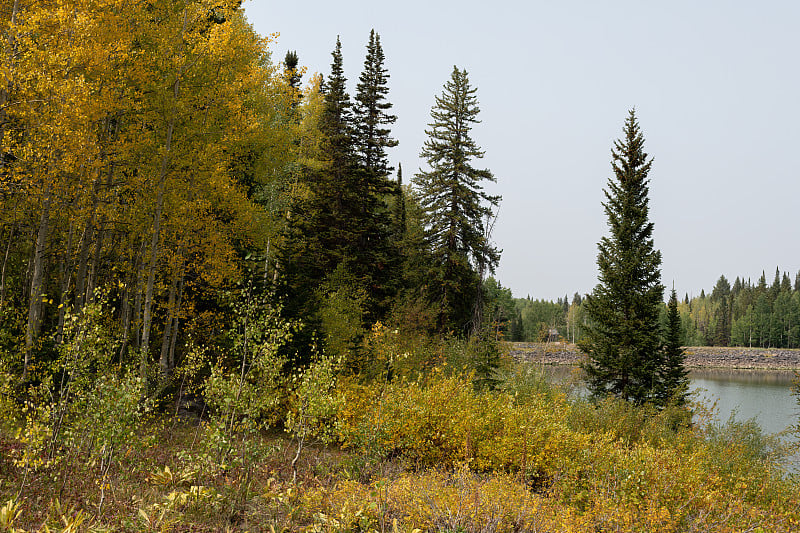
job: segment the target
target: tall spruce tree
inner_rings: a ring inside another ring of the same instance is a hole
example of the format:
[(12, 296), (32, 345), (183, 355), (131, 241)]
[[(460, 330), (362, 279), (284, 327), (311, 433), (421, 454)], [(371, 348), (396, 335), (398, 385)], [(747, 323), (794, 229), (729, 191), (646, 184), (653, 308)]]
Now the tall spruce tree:
[[(283, 75), (286, 82), (292, 89), (291, 109), (296, 110), (303, 99), (303, 95), (301, 85), (302, 75), (299, 66), (299, 58), (296, 51), (287, 51), (283, 63), (284, 70)], [(290, 115), (293, 121), (298, 121), (299, 117), (295, 112)]]
[(321, 126), (327, 138), (326, 151), (330, 164), (330, 172), (336, 175), (336, 181), (344, 182), (343, 174), (351, 169), (354, 157), (353, 120), (352, 102), (346, 90), (346, 79), (343, 68), (343, 60), (340, 40), (338, 36), (332, 57), (331, 71), (324, 85), (325, 103)]
[(393, 208), (393, 224), (395, 228), (395, 238), (398, 242), (402, 240), (406, 231), (406, 219), (407, 215), (406, 208), (406, 200), (403, 186), (402, 165), (398, 163), (395, 200)]
[(681, 344), (681, 319), (678, 309), (677, 293), (673, 287), (668, 304), (667, 323), (664, 342), (664, 360), (660, 378), (660, 384), (657, 396), (658, 402), (663, 405), (670, 403), (681, 406), (686, 404), (689, 387), (688, 371), (685, 366), (685, 354)]
[(716, 283), (711, 295), (713, 319), (712, 324), (712, 333), (707, 340), (713, 345), (720, 346), (726, 346), (730, 343), (731, 329), (731, 286), (723, 274)]
[(461, 331), (470, 323), (475, 303), (482, 289), (479, 272), (493, 272), (499, 261), (500, 253), (489, 241), (486, 223), (493, 215), (492, 208), (498, 205), (500, 197), (487, 194), (481, 185), (481, 181), (496, 181), (489, 169), (480, 170), (472, 166), (472, 160), (482, 158), (484, 153), (470, 136), (473, 125), (479, 123), (477, 117), (479, 110), (475, 89), (470, 86), (466, 70), (459, 70), (455, 65), (450, 78), (446, 83), (441, 96), (436, 97), (425, 142), (420, 155), (426, 160), (431, 170), (418, 172), (413, 180), (419, 191), (427, 245), (432, 253), (433, 259), (430, 293), (438, 312), (439, 329)]
[(385, 58), (379, 35), (371, 29), (363, 70), (356, 88), (355, 116), (357, 149), (360, 164), (367, 172), (381, 192), (389, 192), (390, 186), (387, 177), (394, 169), (389, 165), (386, 149), (397, 146), (398, 142), (391, 137), (391, 132), (388, 126), (394, 123), (398, 117), (390, 113), (392, 105), (387, 99), (389, 74), (384, 66)]
[(357, 254), (360, 239), (358, 222), (353, 219), (362, 212), (358, 208), (360, 191), (356, 191), (355, 176), (356, 162), (353, 144), (353, 126), (352, 103), (346, 88), (347, 79), (344, 74), (340, 41), (338, 37), (332, 55), (331, 71), (323, 86), (324, 104), (319, 128), (324, 135), (323, 152), (324, 168), (308, 172), (305, 176), (308, 194), (300, 195), (292, 209), (293, 213), (281, 253), (282, 276), (280, 289), (285, 301), (284, 311), (288, 316), (310, 322), (313, 330), (315, 313), (319, 308), (317, 289), (328, 274)]
[(354, 257), (352, 270), (369, 286), (372, 298), (367, 318), (374, 320), (387, 311), (399, 287), (399, 270), (401, 264), (391, 209), (392, 199), (400, 192), (396, 184), (389, 176), (393, 169), (389, 164), (386, 150), (397, 145), (398, 141), (391, 137), (390, 125), (398, 118), (390, 112), (393, 104), (387, 100), (389, 74), (384, 65), (385, 58), (379, 35), (371, 29), (362, 72), (357, 85), (353, 110), (353, 131), (354, 151), (357, 169), (352, 183), (356, 197), (353, 207), (357, 212), (353, 223), (359, 228), (358, 252)]
[[(284, 274), (286, 309), (307, 321), (320, 310), (319, 291), (326, 278), (335, 272), (350, 279), (353, 290), (364, 291), (363, 320), (367, 323), (377, 321), (386, 310), (394, 292), (399, 269), (391, 214), (386, 199), (397, 192), (395, 182), (375, 169), (370, 170), (363, 164), (362, 149), (363, 117), (357, 113), (346, 89), (341, 43), (337, 36), (330, 73), (323, 86), (324, 102), (320, 128), (325, 137), (322, 149), (326, 166), (307, 176), (307, 192), (298, 200), (284, 252), (286, 268)], [(383, 55), (377, 36), (372, 32), (365, 71), (379, 71), (375, 102), (379, 109), (385, 109), (386, 75), (382, 67)], [(370, 77), (362, 73), (359, 93), (366, 91), (363, 80)], [(386, 157), (381, 148), (380, 155), (377, 160), (385, 161)]]
[(661, 342), (659, 314), (664, 288), (660, 280), (661, 253), (653, 247), (653, 223), (649, 221), (648, 176), (652, 163), (644, 151), (644, 139), (632, 109), (624, 125), (624, 139), (616, 141), (612, 153), (613, 178), (608, 180), (604, 205), (609, 227), (609, 235), (602, 238), (598, 246), (599, 283), (585, 301), (585, 310), (591, 322), (581, 348), (590, 356), (584, 366), (588, 388), (597, 396), (613, 395), (638, 404), (657, 400), (664, 357)]

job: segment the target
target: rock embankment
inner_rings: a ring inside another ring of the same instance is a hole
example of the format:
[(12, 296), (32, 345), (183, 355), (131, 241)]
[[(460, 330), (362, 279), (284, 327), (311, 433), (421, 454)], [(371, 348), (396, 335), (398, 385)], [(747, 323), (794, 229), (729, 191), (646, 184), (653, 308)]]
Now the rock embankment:
[(577, 348), (574, 344), (570, 344), (558, 342), (550, 343), (539, 343), (507, 342), (508, 352), (511, 357), (518, 361), (525, 361), (557, 365), (572, 365), (577, 364), (582, 360), (584, 356)]
[[(687, 366), (694, 368), (728, 368), (785, 370), (800, 369), (800, 349), (776, 349), (729, 347), (685, 347)], [(507, 343), (509, 355), (517, 360), (557, 365), (577, 365), (585, 356), (572, 344), (554, 342), (556, 343)]]

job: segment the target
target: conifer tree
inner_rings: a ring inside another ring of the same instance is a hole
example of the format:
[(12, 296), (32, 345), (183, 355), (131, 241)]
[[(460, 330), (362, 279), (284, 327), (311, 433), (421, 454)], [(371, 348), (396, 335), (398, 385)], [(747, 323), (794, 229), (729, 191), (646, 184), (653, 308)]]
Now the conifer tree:
[(784, 272), (781, 279), (780, 292), (791, 292), (792, 286), (790, 278), (788, 272)]
[(351, 170), (354, 156), (353, 121), (352, 103), (346, 89), (347, 80), (344, 74), (340, 40), (338, 36), (332, 56), (331, 72), (324, 87), (325, 101), (321, 127), (327, 138), (326, 149), (330, 164), (330, 172), (335, 175), (335, 180), (344, 182), (344, 173)]
[(390, 136), (391, 130), (387, 127), (396, 121), (397, 117), (389, 112), (393, 106), (387, 99), (389, 74), (384, 65), (385, 57), (380, 41), (380, 37), (375, 31), (371, 30), (363, 69), (356, 90), (355, 122), (358, 155), (360, 164), (370, 175), (376, 186), (382, 189), (389, 189), (387, 177), (394, 170), (388, 163), (387, 148), (396, 146), (398, 142)]
[(479, 112), (475, 89), (470, 86), (466, 70), (459, 70), (455, 65), (450, 78), (446, 83), (441, 96), (435, 98), (435, 105), (432, 110), (427, 139), (420, 154), (428, 163), (430, 170), (417, 172), (414, 181), (419, 190), (427, 243), (433, 257), (432, 295), (438, 308), (438, 326), (443, 330), (451, 329), (462, 330), (471, 318), (470, 314), (481, 289), (478, 271), (494, 271), (501, 253), (489, 242), (486, 221), (493, 216), (492, 208), (498, 205), (500, 197), (487, 194), (481, 185), (481, 181), (496, 181), (489, 169), (480, 170), (472, 166), (472, 159), (481, 159), (484, 153), (469, 135), (473, 125), (479, 123), (477, 116)]
[(714, 312), (714, 337), (709, 339), (713, 345), (720, 346), (728, 346), (730, 342), (731, 327), (730, 308), (729, 301), (727, 296), (722, 296)]
[(663, 361), (659, 315), (664, 289), (660, 279), (661, 254), (653, 245), (653, 223), (649, 221), (648, 176), (652, 163), (644, 151), (644, 139), (632, 109), (624, 126), (624, 139), (616, 141), (612, 153), (613, 178), (608, 180), (604, 203), (610, 234), (602, 238), (598, 246), (599, 283), (585, 301), (585, 308), (591, 323), (581, 347), (590, 357), (584, 365), (589, 389), (597, 396), (613, 395), (637, 404), (655, 400), (659, 389), (659, 376)]
[(731, 286), (723, 274), (718, 280), (711, 294), (711, 298), (713, 306), (713, 336), (709, 336), (710, 343), (717, 346), (726, 346), (730, 343), (731, 325), (730, 299), (731, 293)]
[(299, 59), (296, 51), (287, 51), (284, 61), (284, 66), (288, 75), (287, 79), (290, 86), (295, 89), (299, 89), (300, 85), (301, 77), (298, 71), (298, 67)]
[(393, 212), (393, 223), (395, 227), (396, 240), (402, 240), (406, 231), (406, 219), (407, 215), (406, 210), (406, 200), (403, 186), (402, 165), (398, 164), (396, 187), (396, 197)]
[(731, 288), (729, 283), (725, 276), (721, 275), (715, 285), (714, 289), (712, 290), (711, 297), (713, 301), (719, 301), (724, 297), (728, 297), (731, 293)]
[[(353, 103), (347, 93), (340, 40), (338, 36), (332, 56), (331, 71), (323, 87), (324, 103), (320, 126), (325, 138), (322, 147), (325, 165), (306, 177), (307, 190), (295, 207), (283, 253), (282, 291), (286, 301), (285, 310), (288, 315), (302, 318), (313, 328), (319, 325), (314, 323), (324, 305), (320, 298), (320, 287), (329, 285), (329, 276), (351, 280), (351, 289), (367, 295), (359, 303), (365, 324), (380, 318), (393, 291), (393, 278), (399, 270), (393, 250), (391, 215), (385, 200), (385, 195), (396, 193), (395, 183), (384, 176), (364, 168), (360, 155), (360, 119), (355, 116)], [(372, 49), (380, 50), (373, 34)]]
[(398, 118), (390, 112), (393, 104), (387, 100), (389, 74), (384, 65), (385, 58), (379, 35), (371, 29), (364, 65), (357, 84), (353, 112), (353, 143), (357, 169), (352, 180), (353, 192), (356, 200), (353, 204), (355, 218), (352, 224), (359, 228), (358, 253), (354, 255), (353, 268), (358, 278), (370, 287), (371, 299), (368, 318), (373, 320), (386, 311), (398, 289), (400, 260), (390, 206), (391, 198), (397, 195), (399, 190), (389, 175), (394, 169), (389, 165), (386, 150), (399, 144), (391, 135), (390, 126)]
[(773, 281), (773, 282), (770, 286), (769, 291), (769, 295), (771, 303), (775, 301), (780, 292), (781, 286), (781, 280), (779, 267), (776, 267), (775, 275)]
[(664, 362), (660, 382), (659, 397), (660, 403), (665, 404), (670, 402), (680, 405), (686, 404), (689, 384), (688, 372), (685, 367), (685, 354), (681, 344), (681, 319), (678, 309), (677, 294), (673, 287), (668, 305), (667, 324), (664, 346)]
[(331, 71), (323, 87), (324, 103), (319, 127), (325, 138), (322, 149), (325, 167), (305, 175), (308, 193), (299, 197), (292, 209), (295, 214), (290, 221), (282, 251), (282, 291), (286, 304), (283, 312), (293, 318), (303, 317), (308, 322), (320, 304), (315, 301), (315, 290), (323, 281), (325, 277), (357, 252), (359, 227), (353, 218), (357, 214), (358, 192), (354, 184), (355, 154), (353, 146), (353, 126), (352, 103), (346, 89), (347, 80), (344, 73), (340, 41), (338, 37), (332, 55)]
[(743, 289), (743, 285), (741, 280), (739, 276), (737, 276), (731, 289), (731, 296), (732, 298), (736, 298), (742, 290)]

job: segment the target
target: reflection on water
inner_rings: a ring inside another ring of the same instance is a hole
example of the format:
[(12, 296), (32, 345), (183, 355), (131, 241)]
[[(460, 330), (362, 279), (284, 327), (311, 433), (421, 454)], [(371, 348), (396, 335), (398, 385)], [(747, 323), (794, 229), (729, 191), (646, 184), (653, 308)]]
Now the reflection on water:
[[(700, 369), (690, 371), (691, 390), (696, 392), (696, 398), (710, 405), (715, 402), (719, 420), (725, 423), (734, 413), (737, 420), (755, 419), (766, 433), (779, 433), (800, 422), (800, 409), (795, 398), (791, 393), (792, 371), (778, 371), (731, 369)], [(551, 365), (542, 365), (542, 371), (554, 381), (576, 383), (580, 378), (578, 367)], [(585, 391), (578, 383), (579, 391)]]
[[(791, 384), (794, 373), (790, 371), (770, 371), (733, 369), (707, 370), (691, 371), (692, 389), (698, 394), (699, 398), (709, 403), (716, 401), (719, 421), (725, 422), (733, 413), (737, 420), (755, 419), (765, 433), (776, 433), (785, 432), (800, 422), (800, 413), (796, 399), (791, 393)], [(797, 473), (800, 469), (800, 454), (796, 453), (787, 457), (787, 471)], [(796, 433), (781, 435), (783, 442), (790, 443), (797, 441)]]
[[(765, 433), (772, 434), (784, 432), (800, 422), (800, 408), (796, 399), (791, 392), (791, 385), (794, 374), (792, 371), (778, 371), (731, 369), (699, 369), (690, 371), (691, 386), (695, 401), (701, 401), (710, 406), (715, 403), (718, 421), (726, 423), (733, 414), (739, 422), (754, 418)], [(569, 384), (569, 389), (580, 395), (588, 394), (582, 383), (582, 372), (578, 367), (566, 365), (542, 365), (542, 370), (549, 379), (555, 382)], [(800, 472), (800, 451), (787, 458), (787, 467), (789, 472)], [(797, 442), (797, 434), (784, 433), (781, 438), (785, 443)]]
[(777, 386), (783, 388), (789, 388), (794, 375), (793, 371), (785, 370), (729, 369), (693, 369), (690, 373), (691, 380), (708, 380), (718, 382), (732, 382), (758, 386)]
[(798, 405), (791, 391), (792, 371), (783, 371), (739, 370), (728, 369), (724, 370), (693, 370), (690, 374), (692, 382), (692, 389), (698, 392), (699, 397), (707, 402), (717, 401), (718, 417), (721, 421), (727, 420), (733, 412), (738, 420), (755, 419), (766, 433), (779, 433), (798, 423)]

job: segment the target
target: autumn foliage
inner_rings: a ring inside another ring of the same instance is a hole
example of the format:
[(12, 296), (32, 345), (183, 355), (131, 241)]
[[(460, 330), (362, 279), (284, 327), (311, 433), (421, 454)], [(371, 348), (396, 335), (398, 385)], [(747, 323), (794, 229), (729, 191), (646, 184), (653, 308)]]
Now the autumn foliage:
[[(419, 204), (389, 177), (381, 155), (368, 199), (375, 228), (385, 230), (386, 248), (356, 264), (333, 254), (316, 229), (351, 229), (346, 216), (329, 225), (327, 194), (340, 198), (330, 124), (320, 129), (326, 105), (318, 76), (299, 84), (303, 71), (273, 63), (270, 38), (259, 37), (246, 21), (238, 0), (108, 0), (12, 1), (0, 10), (0, 531), (451, 531), (659, 531), (797, 531), (800, 527), (797, 480), (782, 467), (779, 446), (750, 422), (715, 423), (699, 416), (701, 407), (655, 409), (610, 399), (594, 403), (548, 381), (537, 368), (516, 364), (503, 356), (495, 335), (480, 329), (470, 338), (448, 331), (432, 338), (437, 308), (431, 308)], [(301, 273), (310, 314), (290, 313), (274, 292), (297, 256), (315, 267)], [(372, 35), (370, 64), (383, 69), (379, 37)], [(309, 205), (318, 215), (313, 225), (300, 223)], [(368, 229), (357, 228), (356, 243), (371, 241)], [(384, 95), (386, 79), (381, 72), (375, 91)], [(390, 137), (374, 145), (392, 146)]]
[[(280, 66), (271, 62), (268, 46), (273, 37), (260, 38), (245, 20), (238, 1), (132, 2), (113, 0), (78, 0), (58, 3), (16, 2), (4, 10), (0, 93), (2, 157), (0, 164), (0, 231), (3, 241), (0, 312), (6, 313), (5, 329), (25, 338), (24, 371), (43, 352), (43, 333), (62, 328), (66, 308), (82, 309), (100, 287), (111, 288), (110, 298), (118, 302), (113, 317), (123, 341), (123, 355), (132, 347), (154, 356), (165, 374), (175, 367), (175, 338), (188, 328), (202, 333), (204, 310), (221, 290), (242, 279), (246, 256), (259, 261), (262, 269), (270, 269), (270, 254), (281, 238), (288, 201), (299, 191), (291, 186), (293, 166), (314, 163), (319, 99), (313, 79), (306, 94), (289, 84)], [(24, 310), (24, 314), (8, 316), (12, 309)], [(142, 377), (149, 360), (142, 359)]]
[[(113, 371), (70, 389), (81, 399), (76, 408), (67, 408), (62, 435), (54, 435), (50, 415), (5, 418), (5, 427), (18, 429), (0, 441), (8, 453), (0, 464), (6, 482), (0, 488), (9, 501), (3, 509), (9, 524), (30, 530), (44, 524), (75, 522), (121, 530), (168, 529), (181, 526), (239, 530), (338, 531), (418, 530), (591, 532), (596, 531), (793, 531), (799, 526), (797, 481), (783, 471), (780, 448), (750, 422), (719, 423), (703, 417), (698, 405), (693, 425), (682, 408), (655, 410), (611, 398), (594, 404), (544, 380), (539, 370), (506, 362), (495, 390), (477, 389), (474, 374), (452, 365), (469, 359), (469, 349), (422, 343), (415, 348), (390, 329), (376, 327), (365, 350), (385, 364), (439, 355), (441, 363), (424, 372), (408, 372), (396, 365), (394, 378), (350, 374), (340, 360), (321, 358), (305, 372), (287, 380), (252, 379), (279, 360), (275, 349), (289, 337), (284, 325), (244, 305), (239, 316), (255, 323), (252, 330), (238, 329), (229, 357), (241, 357), (244, 340), (264, 338), (257, 366), (240, 381), (237, 372), (209, 375), (206, 384), (216, 401), (204, 418), (189, 425), (169, 417), (158, 423), (131, 409), (112, 410), (141, 394), (136, 375), (120, 380)], [(54, 504), (45, 509), (14, 498), (17, 488)], [(76, 492), (58, 490), (67, 479)], [(263, 433), (269, 426), (286, 432)]]

